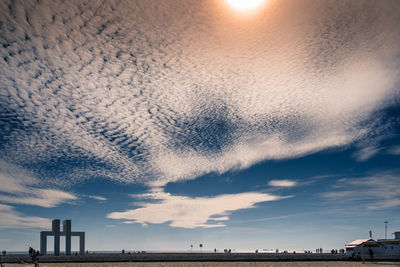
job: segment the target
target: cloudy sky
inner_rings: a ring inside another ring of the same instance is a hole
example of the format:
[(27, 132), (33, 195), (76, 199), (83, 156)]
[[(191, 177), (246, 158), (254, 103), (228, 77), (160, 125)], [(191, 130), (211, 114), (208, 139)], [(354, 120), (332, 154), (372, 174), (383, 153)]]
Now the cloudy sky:
[[(205, 249), (289, 249), (342, 248), (346, 242), (367, 236), (370, 229), (376, 238), (384, 238), (384, 221), (389, 220), (389, 235), (400, 228), (400, 39), (400, 4), (398, 0), (358, 1), (267, 0), (253, 9), (242, 11), (225, 0), (51, 1), (0, 1), (0, 249), (25, 250), (28, 246), (39, 247), (39, 230), (50, 228), (52, 218), (71, 219), (73, 229), (86, 232), (88, 250), (186, 250), (203, 242)], [(73, 249), (79, 248), (75, 239)]]

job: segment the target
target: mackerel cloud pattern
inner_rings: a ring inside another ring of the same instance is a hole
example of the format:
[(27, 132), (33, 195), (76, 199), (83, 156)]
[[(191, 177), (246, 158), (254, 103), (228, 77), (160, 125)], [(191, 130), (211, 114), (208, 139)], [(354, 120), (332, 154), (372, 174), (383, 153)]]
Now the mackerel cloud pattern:
[(370, 138), (387, 129), (391, 122), (382, 123), (373, 119), (373, 113), (390, 105), (399, 96), (400, 20), (400, 6), (397, 1), (269, 1), (266, 8), (253, 18), (239, 17), (229, 12), (224, 1), (213, 0), (161, 1), (4, 1), (0, 2), (0, 156), (3, 164), (13, 164), (31, 172), (42, 181), (66, 186), (95, 177), (130, 183), (135, 182), (161, 186), (169, 182), (195, 178), (206, 173), (245, 168), (263, 160), (292, 158), (329, 148), (341, 147)]

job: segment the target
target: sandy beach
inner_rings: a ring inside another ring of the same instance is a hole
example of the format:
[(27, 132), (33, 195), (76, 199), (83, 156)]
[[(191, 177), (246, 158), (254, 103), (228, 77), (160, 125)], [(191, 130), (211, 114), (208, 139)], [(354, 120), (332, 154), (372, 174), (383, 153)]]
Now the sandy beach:
[[(143, 262), (129, 263), (58, 263), (40, 263), (39, 267), (59, 267), (63, 266), (68, 267), (106, 267), (110, 266), (123, 267), (136, 267), (140, 266), (147, 267), (215, 267), (281, 267), (289, 266), (302, 267), (359, 267), (375, 266), (400, 266), (400, 262), (365, 262), (365, 265), (360, 262), (329, 261), (330, 262), (165, 262), (147, 263)], [(20, 264), (6, 264), (7, 267), (17, 267), (22, 265)], [(23, 266), (34, 266), (34, 264), (24, 264)]]

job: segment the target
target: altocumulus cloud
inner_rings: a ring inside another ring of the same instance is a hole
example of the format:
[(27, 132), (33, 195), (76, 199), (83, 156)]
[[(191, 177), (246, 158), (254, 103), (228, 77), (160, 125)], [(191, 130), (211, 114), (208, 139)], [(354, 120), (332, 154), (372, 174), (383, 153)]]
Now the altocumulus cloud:
[[(288, 2), (274, 1), (257, 20), (243, 20), (241, 24), (232, 23), (236, 18), (227, 12), (219, 1), (109, 1), (84, 3), (80, 1), (1, 1), (0, 114), (0, 158), (28, 168), (41, 180), (65, 187), (95, 176), (122, 182), (139, 182), (161, 187), (169, 182), (190, 179), (209, 172), (224, 172), (233, 168), (245, 168), (261, 160), (291, 158), (333, 147), (344, 146), (368, 137), (373, 124), (366, 123), (374, 112), (387, 105), (387, 101), (398, 93), (399, 66), (396, 60), (400, 52), (399, 23), (398, 16), (400, 7), (397, 1)], [(75, 198), (71, 194), (41, 189), (32, 194), (37, 204), (43, 206), (57, 205), (57, 195), (66, 200)], [(160, 204), (150, 204), (132, 212), (132, 218), (140, 222), (152, 221), (139, 212), (160, 208)], [(162, 202), (170, 208), (181, 202), (194, 203), (196, 199), (172, 196)], [(251, 207), (254, 203), (247, 196), (262, 202), (270, 196), (257, 193), (242, 196), (244, 206)], [(187, 223), (175, 220), (171, 225), (206, 225), (203, 217)], [(0, 200), (15, 203), (28, 202), (4, 194)], [(221, 204), (231, 197), (226, 195), (217, 199)], [(33, 192), (26, 185), (22, 190)], [(207, 203), (212, 203), (212, 199), (202, 199)], [(52, 199), (47, 204), (42, 199)], [(159, 217), (159, 221), (171, 219)]]
[(205, 228), (220, 227), (225, 227), (224, 221), (229, 220), (229, 214), (234, 211), (244, 209), (254, 208), (257, 203), (280, 200), (279, 199), (288, 198), (264, 193), (253, 192), (249, 192), (237, 194), (228, 194), (211, 197), (200, 197), (176, 196), (166, 193), (161, 190), (154, 189), (151, 193), (135, 195), (131, 196), (135, 198), (157, 200), (157, 203), (142, 203), (140, 208), (128, 210), (123, 212), (112, 212), (106, 216), (111, 219), (124, 219), (126, 223), (139, 223), (145, 226), (149, 223), (155, 224), (168, 223), (171, 227), (194, 228), (201, 227)]

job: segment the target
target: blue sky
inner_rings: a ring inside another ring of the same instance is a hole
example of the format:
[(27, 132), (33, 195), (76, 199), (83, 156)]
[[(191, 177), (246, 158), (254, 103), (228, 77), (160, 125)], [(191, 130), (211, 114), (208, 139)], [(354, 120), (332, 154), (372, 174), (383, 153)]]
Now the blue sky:
[(389, 221), (389, 234), (400, 229), (400, 120), (400, 63), (400, 4), (396, 1), (289, 1), (269, 0), (255, 10), (239, 11), (223, 0), (141, 1), (68, 2), (0, 1), (0, 249), (19, 250), (39, 246), (39, 230), (50, 228), (52, 218), (71, 219), (73, 229), (86, 232), (87, 250), (186, 250), (201, 243), (208, 249), (290, 249), (343, 248), (346, 242), (367, 236), (372, 229), (374, 238), (384, 238), (384, 221)]

